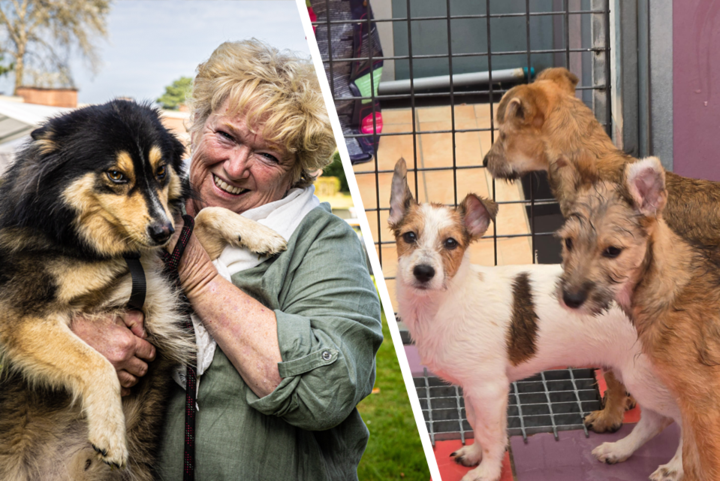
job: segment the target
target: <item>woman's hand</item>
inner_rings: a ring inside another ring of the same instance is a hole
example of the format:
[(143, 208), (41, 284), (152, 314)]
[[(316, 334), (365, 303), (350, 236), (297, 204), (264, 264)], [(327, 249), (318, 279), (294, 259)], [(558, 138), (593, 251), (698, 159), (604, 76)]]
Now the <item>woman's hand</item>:
[[(216, 279), (219, 275), (209, 256), (195, 235), (191, 235), (186, 245), (179, 263), (178, 272), (183, 290), (190, 299), (195, 292), (202, 289), (209, 283)], [(172, 253), (178, 240), (184, 224), (182, 218), (175, 219), (175, 233), (171, 238), (166, 248), (167, 252)]]
[(156, 352), (154, 346), (145, 340), (146, 336), (143, 323), (145, 318), (142, 312), (134, 310), (130, 310), (118, 315), (109, 315), (104, 318), (89, 318), (82, 316), (75, 317), (70, 326), (72, 331), (85, 342), (109, 360), (116, 370), (121, 386), (121, 396), (130, 395), (130, 388), (137, 384), (139, 378), (145, 375), (148, 369), (147, 363), (155, 359)]

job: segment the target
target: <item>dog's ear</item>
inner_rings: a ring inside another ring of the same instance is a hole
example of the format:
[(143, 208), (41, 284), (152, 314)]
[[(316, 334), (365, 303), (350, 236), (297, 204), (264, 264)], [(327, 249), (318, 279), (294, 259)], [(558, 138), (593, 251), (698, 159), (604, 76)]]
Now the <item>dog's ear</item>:
[(551, 68), (543, 70), (536, 78), (536, 81), (547, 80), (551, 81), (557, 84), (558, 87), (565, 92), (575, 96), (575, 88), (579, 81), (578, 77), (564, 67), (558, 67), (556, 68)]
[(582, 161), (578, 162), (574, 162), (567, 157), (562, 156), (552, 163), (551, 161), (548, 172), (548, 181), (552, 191), (560, 206), (561, 211), (565, 216), (570, 211), (577, 197), (578, 192), (583, 184), (587, 184), (595, 182), (597, 178), (596, 172), (592, 169), (588, 162)]
[(625, 186), (637, 210), (647, 217), (656, 217), (662, 212), (667, 200), (667, 191), (665, 187), (665, 172), (658, 157), (648, 157), (627, 165), (625, 169)]
[(390, 213), (388, 221), (391, 226), (397, 224), (404, 216), (408, 209), (415, 201), (407, 183), (407, 168), (404, 158), (400, 158), (396, 163), (392, 180), (390, 204)]
[(494, 222), (498, 211), (498, 205), (492, 200), (483, 198), (474, 194), (469, 193), (458, 207), (465, 227), (473, 239), (480, 238), (487, 230), (491, 221)]
[(545, 119), (545, 111), (547, 107), (547, 100), (544, 93), (538, 89), (530, 89), (529, 86), (521, 86), (526, 88), (516, 90), (513, 96), (506, 94), (498, 107), (498, 122), (511, 122), (519, 126), (532, 126), (538, 128), (543, 126)]
[(32, 131), (30, 135), (32, 140), (32, 145), (36, 147), (38, 151), (41, 155), (46, 155), (56, 151), (59, 148), (55, 138), (54, 132), (50, 123), (46, 123), (46, 124)]

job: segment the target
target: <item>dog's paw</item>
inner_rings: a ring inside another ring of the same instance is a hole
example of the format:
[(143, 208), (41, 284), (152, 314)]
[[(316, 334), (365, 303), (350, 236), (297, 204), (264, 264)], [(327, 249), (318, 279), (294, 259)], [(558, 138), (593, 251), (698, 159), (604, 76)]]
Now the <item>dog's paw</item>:
[(601, 410), (592, 412), (585, 417), (584, 423), (587, 428), (597, 433), (606, 433), (604, 432), (612, 433), (617, 431), (622, 427), (623, 421), (623, 416), (617, 416), (617, 413), (612, 412), (608, 409)]
[(450, 456), (456, 463), (468, 467), (477, 466), (482, 459), (482, 449), (479, 444), (475, 443), (471, 445), (467, 445), (452, 453)]
[(629, 458), (632, 452), (627, 453), (619, 443), (615, 442), (611, 443), (607, 442), (593, 449), (592, 454), (601, 462), (608, 464), (615, 464), (624, 461)]
[(125, 426), (124, 417), (120, 411), (119, 421), (113, 422), (107, 420), (112, 416), (105, 417), (102, 423), (94, 423), (88, 422), (88, 429), (89, 433), (88, 440), (102, 461), (109, 465), (120, 468), (124, 468), (127, 464), (128, 456), (125, 434)]
[(237, 234), (237, 245), (248, 249), (255, 254), (262, 256), (269, 256), (274, 255), (286, 250), (287, 244), (284, 238), (273, 230), (263, 225), (258, 224), (251, 230), (247, 230), (241, 234)]
[(110, 438), (91, 441), (91, 445), (96, 452), (100, 460), (109, 465), (118, 468), (123, 468), (127, 465), (128, 453), (124, 442), (120, 443), (114, 443)]
[(499, 481), (502, 471), (502, 465), (500, 464), (496, 466), (491, 466), (487, 463), (482, 463), (479, 467), (470, 471), (463, 476), (462, 481)]
[(659, 466), (657, 470), (650, 475), (649, 479), (652, 481), (679, 481), (683, 479), (683, 471), (682, 462), (674, 459), (667, 464)]

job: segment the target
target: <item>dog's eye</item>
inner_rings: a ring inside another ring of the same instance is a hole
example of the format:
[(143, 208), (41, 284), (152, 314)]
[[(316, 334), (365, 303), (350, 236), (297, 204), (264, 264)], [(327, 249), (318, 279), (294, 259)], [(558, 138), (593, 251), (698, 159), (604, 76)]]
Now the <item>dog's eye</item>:
[(416, 242), (417, 238), (416, 239), (416, 234), (413, 232), (408, 232), (404, 234), (403, 233), (402, 237), (405, 242), (409, 244), (412, 244)]
[(571, 251), (573, 246), (573, 243), (571, 238), (566, 238), (565, 241), (565, 246), (568, 251)]
[(115, 183), (121, 184), (123, 183), (127, 183), (127, 180), (123, 173), (119, 171), (115, 170), (111, 170), (107, 172), (107, 176), (109, 180)]
[(157, 179), (160, 180), (164, 179), (166, 175), (166, 172), (167, 170), (165, 165), (161, 165), (157, 170), (156, 175)]
[(459, 246), (458, 242), (453, 238), (449, 238), (445, 240), (443, 244), (446, 249), (451, 250), (455, 249)]
[(622, 250), (623, 249), (614, 246), (610, 246), (603, 251), (602, 255), (607, 258), (613, 259), (617, 257), (621, 254)]

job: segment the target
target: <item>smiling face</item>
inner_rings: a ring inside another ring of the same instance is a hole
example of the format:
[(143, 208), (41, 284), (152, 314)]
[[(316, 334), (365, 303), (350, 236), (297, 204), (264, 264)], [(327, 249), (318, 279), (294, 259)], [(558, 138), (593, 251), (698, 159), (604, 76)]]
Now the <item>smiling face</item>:
[(190, 182), (196, 196), (188, 205), (188, 212), (193, 215), (203, 208), (209, 206), (223, 207), (238, 213), (281, 199), (291, 187), (296, 159), (282, 147), (264, 141), (262, 126), (249, 126), (245, 121), (246, 115), (242, 113), (236, 114), (228, 110), (227, 100), (217, 111), (209, 116), (202, 130), (195, 138), (193, 158), (190, 168)]

